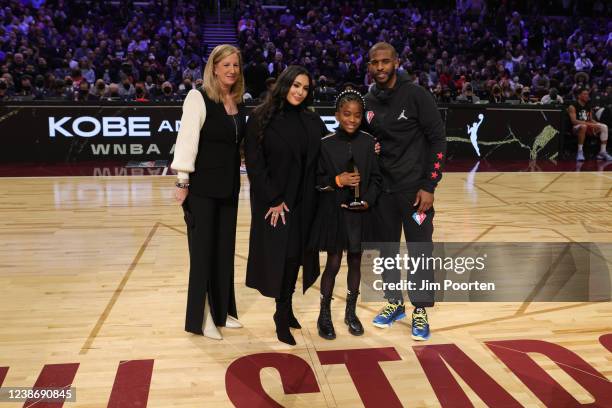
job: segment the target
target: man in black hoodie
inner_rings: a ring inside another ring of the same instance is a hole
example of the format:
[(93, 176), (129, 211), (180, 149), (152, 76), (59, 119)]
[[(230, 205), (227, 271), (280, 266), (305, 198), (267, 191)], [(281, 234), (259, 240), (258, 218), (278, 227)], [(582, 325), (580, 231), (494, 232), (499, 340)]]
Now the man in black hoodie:
[[(442, 169), (446, 153), (446, 143), (444, 125), (433, 98), (425, 89), (412, 83), (408, 77), (397, 73), (399, 62), (396, 51), (392, 45), (383, 42), (375, 44), (369, 51), (368, 69), (375, 82), (366, 98), (366, 119), (372, 132), (381, 144), (379, 160), (383, 177), (383, 191), (374, 209), (380, 233), (380, 241), (396, 244), (383, 249), (381, 256), (395, 258), (398, 253), (402, 228), (403, 227), (410, 257), (431, 256), (433, 246), (432, 241), (434, 210), (433, 205), (435, 189), (442, 176)], [(409, 296), (414, 308), (412, 316), (412, 339), (426, 341), (429, 337), (429, 325), (425, 308), (434, 306), (433, 292), (409, 290)], [(385, 297), (389, 302), (373, 320), (375, 326), (384, 328), (405, 317), (402, 292), (398, 290), (385, 290)], [(422, 281), (434, 282), (433, 270), (419, 268), (408, 271), (410, 280), (419, 289)], [(401, 274), (398, 269), (386, 269), (383, 275), (384, 284), (400, 282)]]

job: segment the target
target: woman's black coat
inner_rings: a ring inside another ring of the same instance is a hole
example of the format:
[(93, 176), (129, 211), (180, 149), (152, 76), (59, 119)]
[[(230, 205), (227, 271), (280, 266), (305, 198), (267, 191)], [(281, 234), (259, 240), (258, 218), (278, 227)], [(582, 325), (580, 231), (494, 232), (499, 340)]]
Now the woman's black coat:
[[(295, 135), (296, 126), (302, 126), (279, 112), (266, 127), (262, 143), (258, 142), (258, 127), (255, 119), (248, 120), (245, 141), (246, 166), (250, 184), (251, 214), (251, 225), (246, 280), (246, 286), (259, 290), (264, 296), (279, 297), (285, 266), (289, 229), (292, 219), (296, 215), (292, 213), (298, 193), (302, 156)], [(315, 282), (320, 272), (318, 252), (306, 247), (317, 206), (316, 171), (321, 139), (328, 131), (319, 116), (305, 109), (299, 115), (308, 135), (308, 145), (305, 165), (301, 207), (303, 255), (303, 292)], [(288, 207), (290, 212), (285, 212), (286, 223), (284, 226), (279, 216), (277, 227), (270, 226), (270, 219), (263, 219), (270, 207), (277, 206), (284, 201)]]

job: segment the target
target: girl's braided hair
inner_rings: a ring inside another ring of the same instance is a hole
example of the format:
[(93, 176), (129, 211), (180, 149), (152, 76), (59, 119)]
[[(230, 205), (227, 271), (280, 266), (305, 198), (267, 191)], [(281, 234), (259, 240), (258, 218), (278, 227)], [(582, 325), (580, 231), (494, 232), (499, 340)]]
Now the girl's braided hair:
[(356, 90), (352, 89), (347, 89), (339, 94), (336, 99), (335, 106), (336, 111), (340, 110), (341, 106), (348, 102), (357, 102), (361, 106), (363, 111), (365, 111), (365, 101), (361, 93)]

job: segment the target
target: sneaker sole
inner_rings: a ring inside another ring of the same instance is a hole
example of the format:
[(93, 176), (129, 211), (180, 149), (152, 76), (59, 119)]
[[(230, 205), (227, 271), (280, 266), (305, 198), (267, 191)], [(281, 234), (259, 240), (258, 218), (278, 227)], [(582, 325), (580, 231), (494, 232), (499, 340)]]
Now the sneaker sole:
[(392, 321), (386, 324), (374, 322), (373, 323), (374, 326), (380, 328), (387, 328), (391, 326), (395, 321), (398, 321), (403, 319), (407, 316), (405, 315), (407, 314), (403, 313), (397, 317)]
[(426, 337), (427, 338), (423, 337), (412, 335), (411, 338), (416, 341), (425, 341), (429, 340), (430, 336)]

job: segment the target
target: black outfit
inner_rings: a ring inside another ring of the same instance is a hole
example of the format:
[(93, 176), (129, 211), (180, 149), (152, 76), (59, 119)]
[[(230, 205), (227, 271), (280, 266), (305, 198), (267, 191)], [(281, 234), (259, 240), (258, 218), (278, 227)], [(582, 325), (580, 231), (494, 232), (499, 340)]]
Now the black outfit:
[(491, 94), (488, 99), (489, 103), (504, 103), (506, 102), (506, 98), (502, 95), (494, 96), (496, 95)]
[(375, 142), (373, 136), (360, 130), (351, 136), (340, 128), (336, 132), (323, 138), (321, 142), (321, 152), (317, 172), (317, 188), (320, 192), (319, 205), (313, 227), (311, 238), (312, 246), (319, 250), (335, 252), (341, 252), (345, 249), (349, 252), (361, 252), (361, 242), (373, 240), (373, 233), (370, 221), (370, 210), (364, 211), (352, 211), (341, 208), (341, 204), (351, 201), (354, 196), (354, 189), (349, 187), (339, 188), (336, 184), (335, 177), (343, 172), (354, 171), (347, 169), (347, 164), (351, 161), (355, 163), (361, 176), (360, 189), (360, 199), (368, 203), (369, 207), (374, 207), (383, 183), (374, 149)]
[[(443, 122), (432, 97), (425, 89), (411, 83), (407, 76), (398, 74), (397, 81), (394, 87), (389, 89), (380, 89), (375, 85), (366, 96), (366, 115), (371, 131), (381, 144), (379, 162), (383, 179), (383, 191), (373, 212), (378, 237), (377, 241), (398, 244), (394, 249), (392, 245), (386, 247), (380, 254), (384, 257), (394, 257), (398, 252), (402, 226), (411, 256), (431, 256), (432, 248), (433, 220), (435, 212), (433, 207), (425, 213), (426, 217), (420, 225), (411, 217), (418, 209), (414, 205), (416, 194), (420, 189), (433, 193), (442, 176), (442, 167), (446, 152), (446, 142)], [(423, 294), (413, 291), (409, 291), (410, 299), (415, 307), (433, 306), (433, 300), (430, 293)], [(398, 282), (400, 278), (400, 270), (387, 270), (383, 275), (384, 282)], [(410, 280), (426, 279), (433, 282), (433, 271), (417, 270)], [(385, 291), (385, 298), (391, 301), (402, 301), (401, 291)]]
[(351, 211), (340, 206), (355, 200), (355, 189), (351, 187), (339, 187), (336, 182), (336, 176), (344, 172), (354, 172), (356, 166), (361, 178), (359, 188), (359, 199), (367, 202), (370, 207), (374, 206), (381, 189), (382, 180), (375, 151), (375, 141), (372, 135), (361, 131), (349, 135), (340, 127), (336, 132), (323, 138), (317, 173), (317, 188), (320, 192), (319, 206), (312, 231), (311, 240), (312, 246), (318, 249), (327, 251), (327, 261), (321, 280), (321, 304), (317, 327), (319, 335), (327, 340), (336, 338), (331, 316), (331, 302), (335, 280), (340, 268), (343, 250), (347, 251), (348, 272), (347, 277), (347, 304), (344, 320), (352, 335), (362, 335), (364, 330), (355, 312), (361, 275), (360, 267), (361, 261), (361, 242), (373, 240), (370, 209), (363, 211)]
[[(245, 158), (250, 185), (251, 205), (251, 225), (246, 280), (246, 286), (259, 290), (262, 295), (275, 298), (288, 297), (293, 291), (299, 267), (303, 267), (303, 291), (315, 282), (320, 272), (318, 253), (307, 246), (308, 239), (316, 208), (315, 176), (321, 138), (327, 133), (326, 127), (318, 115), (306, 110), (288, 107), (273, 118), (264, 131), (263, 140), (259, 140), (257, 119), (252, 119), (248, 121), (245, 142)], [(276, 227), (270, 226), (270, 218), (263, 219), (270, 207), (279, 206), (283, 201), (290, 210), (285, 213), (286, 224), (279, 218)]]
[[(274, 319), (278, 340), (291, 345), (297, 344), (288, 327), (301, 328), (292, 311), (292, 298), (300, 266), (303, 267), (303, 288), (304, 292), (315, 282), (320, 272), (318, 253), (306, 246), (316, 209), (315, 175), (321, 137), (326, 133), (326, 128), (319, 116), (309, 111), (290, 105), (273, 117), (264, 131), (263, 140), (259, 140), (259, 129), (257, 118), (252, 118), (248, 123), (245, 142), (245, 156), (251, 196), (251, 224), (246, 279), (246, 286), (259, 290), (264, 296), (274, 297), (276, 301)], [(275, 207), (284, 202), (289, 209), (285, 214), (286, 225), (279, 217), (276, 227), (270, 226), (270, 218), (264, 218), (270, 207)]]
[(570, 104), (575, 108), (576, 114), (576, 119), (580, 121), (590, 121), (591, 119), (592, 105), (591, 101), (589, 101), (584, 105), (580, 104), (580, 102), (576, 101), (574, 101)]
[(200, 132), (198, 151), (195, 163), (195, 170), (189, 176), (190, 184), (188, 196), (183, 205), (187, 227), (190, 261), (189, 283), (185, 330), (197, 334), (202, 334), (202, 328), (204, 308), (208, 295), (212, 316), (216, 326), (225, 326), (227, 314), (237, 318), (234, 288), (234, 257), (239, 188), (240, 188), (240, 154), (239, 147), (244, 134), (246, 112), (243, 104), (238, 105), (238, 115), (228, 115), (223, 104), (209, 99), (205, 92), (201, 91), (206, 107), (206, 118)]

